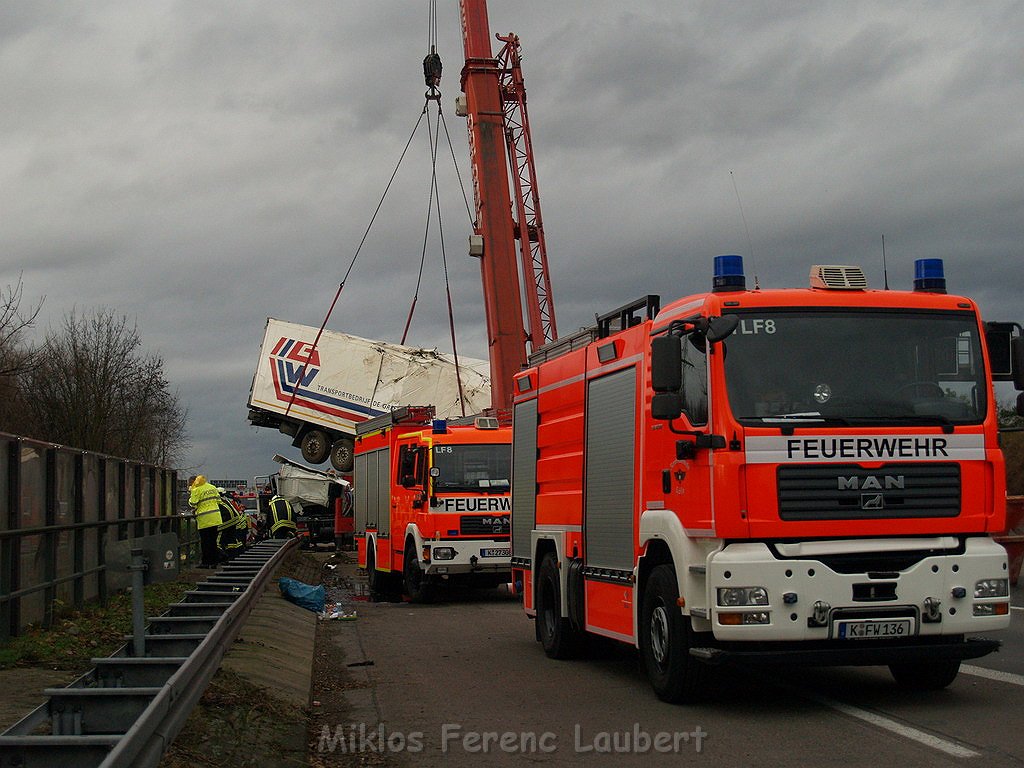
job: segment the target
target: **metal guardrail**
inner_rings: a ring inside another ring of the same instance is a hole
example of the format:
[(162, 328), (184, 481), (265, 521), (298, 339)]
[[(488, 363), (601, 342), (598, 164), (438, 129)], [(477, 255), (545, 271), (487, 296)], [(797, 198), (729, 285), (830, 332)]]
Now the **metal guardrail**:
[(214, 573), (161, 616), (151, 618), (145, 635), (146, 657), (131, 656), (132, 643), (126, 643), (113, 657), (93, 659), (94, 668), (65, 688), (44, 690), (49, 700), (0, 735), (0, 768), (155, 768), (195, 706), (259, 596), (284, 556), (297, 545), (297, 539), (262, 541)]

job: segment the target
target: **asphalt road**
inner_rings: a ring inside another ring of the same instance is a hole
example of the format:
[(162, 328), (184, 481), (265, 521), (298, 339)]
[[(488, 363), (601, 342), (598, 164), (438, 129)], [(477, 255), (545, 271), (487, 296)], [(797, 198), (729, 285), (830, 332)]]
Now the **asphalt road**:
[(1024, 728), (1019, 727), (1024, 710), (1024, 587), (1014, 588), (1011, 629), (998, 635), (1005, 642), (1001, 652), (968, 664), (948, 690), (926, 695), (899, 690), (884, 667), (780, 670), (754, 674), (717, 672), (702, 704), (682, 706), (665, 705), (653, 695), (630, 648), (612, 643), (596, 643), (585, 660), (555, 661), (546, 658), (516, 600), (492, 592), (458, 596), (437, 605), (355, 602), (357, 621), (336, 622), (326, 640), (351, 678), (332, 709), (345, 712), (341, 722), (322, 729), (318, 747), (323, 765), (368, 763), (401, 766), (521, 765), (527, 762), (551, 765), (603, 765), (828, 766), (1019, 766), (1024, 764)]

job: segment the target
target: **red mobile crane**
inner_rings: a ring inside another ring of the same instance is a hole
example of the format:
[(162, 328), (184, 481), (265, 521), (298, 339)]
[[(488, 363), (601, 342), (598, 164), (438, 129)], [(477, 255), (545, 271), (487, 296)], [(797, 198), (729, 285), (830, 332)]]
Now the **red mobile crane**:
[[(534, 349), (557, 338), (557, 334), (527, 110), (525, 86), (520, 63), (518, 38), (511, 34), (497, 37), (504, 45), (497, 57), (492, 55), (486, 0), (459, 0), (465, 56), (462, 80), (469, 134), (476, 213), (475, 231), (470, 240), (470, 254), (480, 258), (483, 284), (491, 371), (492, 407), (507, 410), (512, 402), (512, 378), (526, 363), (526, 341)], [(516, 262), (522, 265), (523, 283), (521, 291)]]

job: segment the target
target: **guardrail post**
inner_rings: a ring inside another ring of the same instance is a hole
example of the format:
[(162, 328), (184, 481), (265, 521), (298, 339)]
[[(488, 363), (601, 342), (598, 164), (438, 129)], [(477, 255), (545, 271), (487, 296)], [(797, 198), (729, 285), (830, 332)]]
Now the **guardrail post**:
[(144, 591), (145, 573), (147, 569), (147, 564), (144, 558), (144, 551), (140, 548), (131, 549), (132, 593), (133, 623), (133, 657), (138, 658), (145, 658), (145, 630)]

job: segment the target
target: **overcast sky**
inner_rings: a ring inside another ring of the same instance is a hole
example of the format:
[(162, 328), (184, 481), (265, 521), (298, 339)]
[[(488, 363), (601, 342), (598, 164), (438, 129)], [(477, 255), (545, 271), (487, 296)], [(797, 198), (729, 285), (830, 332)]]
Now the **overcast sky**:
[[(885, 236), (891, 287), (910, 287), (915, 258), (943, 257), (951, 290), (977, 298), (987, 319), (1024, 321), (1024, 4), (1017, 2), (623, 2), (619, 0), (490, 0), (491, 29), (520, 35), (559, 330), (564, 333), (593, 321), (593, 315), (650, 292), (668, 301), (709, 287), (713, 255), (740, 252), (762, 287), (802, 286), (812, 263), (858, 263), (881, 288), (881, 235)], [(72, 309), (111, 308), (136, 320), (145, 348), (160, 354), (188, 412), (192, 448), (183, 467), (218, 477), (246, 477), (271, 471), (274, 452), (300, 458), (284, 435), (248, 426), (245, 406), (267, 316), (319, 326), (423, 105), (422, 59), (428, 44), (427, 0), (57, 2), (1, 0), (0, 19), (0, 288), (23, 278), (26, 301), (45, 296), (39, 334)], [(428, 139), (422, 131), (413, 143), (328, 327), (371, 338), (398, 342), (412, 296), (422, 245), (428, 189)], [(441, 167), (442, 211), (461, 354), (486, 358), (479, 265), (464, 254), (469, 220), (450, 161)], [(438, 49), (444, 62), (443, 102), (463, 180), (469, 178), (464, 120), (453, 115), (463, 57), (456, 0), (438, 0)], [(450, 351), (439, 254), (434, 238), (409, 343)]]

